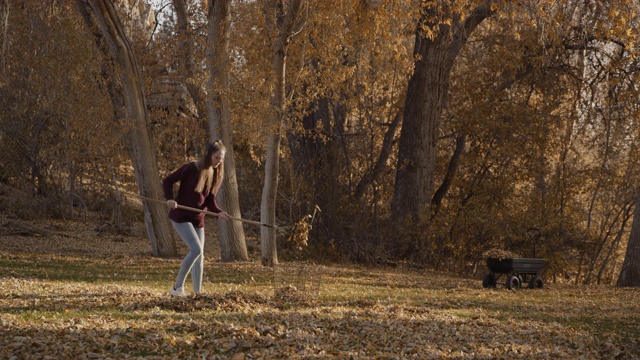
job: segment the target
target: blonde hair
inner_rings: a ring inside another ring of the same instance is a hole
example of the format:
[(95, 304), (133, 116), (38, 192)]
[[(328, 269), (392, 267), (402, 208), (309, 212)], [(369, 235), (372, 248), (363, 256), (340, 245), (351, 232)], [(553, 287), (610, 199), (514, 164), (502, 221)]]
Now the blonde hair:
[(207, 144), (204, 153), (200, 159), (195, 163), (199, 171), (198, 181), (195, 190), (204, 194), (207, 195), (211, 193), (217, 194), (222, 182), (224, 173), (224, 159), (218, 166), (214, 168), (211, 161), (212, 155), (219, 151), (225, 152), (226, 148), (220, 139)]

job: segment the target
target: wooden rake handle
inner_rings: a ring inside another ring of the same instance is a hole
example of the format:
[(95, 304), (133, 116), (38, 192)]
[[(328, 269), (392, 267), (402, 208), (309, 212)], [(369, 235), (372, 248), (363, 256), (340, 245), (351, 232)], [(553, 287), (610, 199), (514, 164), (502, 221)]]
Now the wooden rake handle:
[[(245, 223), (277, 229), (279, 228), (274, 225), (265, 224), (260, 222), (251, 220), (234, 217), (229, 216), (229, 218), (233, 220), (238, 221)], [(186, 206), (178, 204), (177, 208), (195, 212), (202, 213), (209, 215), (215, 216), (216, 218), (220, 216), (216, 213), (204, 210)], [(158, 203), (166, 203), (166, 201), (140, 196), (136, 196), (139, 198), (145, 200), (152, 201)]]

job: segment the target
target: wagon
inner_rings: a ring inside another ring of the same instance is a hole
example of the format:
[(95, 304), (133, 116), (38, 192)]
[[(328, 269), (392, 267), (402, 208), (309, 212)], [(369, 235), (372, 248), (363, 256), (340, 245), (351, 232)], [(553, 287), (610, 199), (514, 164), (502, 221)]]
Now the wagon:
[(543, 288), (544, 283), (542, 279), (538, 274), (542, 269), (545, 263), (545, 259), (536, 258), (535, 243), (541, 234), (539, 228), (532, 228), (527, 231), (531, 235), (533, 231), (537, 232), (531, 237), (534, 242), (533, 251), (533, 258), (501, 258), (489, 257), (487, 260), (487, 266), (490, 272), (484, 276), (482, 284), (484, 288), (493, 288), (497, 287), (498, 281), (504, 274), (506, 277), (505, 285), (507, 289), (515, 290), (527, 283), (530, 289), (538, 289)]

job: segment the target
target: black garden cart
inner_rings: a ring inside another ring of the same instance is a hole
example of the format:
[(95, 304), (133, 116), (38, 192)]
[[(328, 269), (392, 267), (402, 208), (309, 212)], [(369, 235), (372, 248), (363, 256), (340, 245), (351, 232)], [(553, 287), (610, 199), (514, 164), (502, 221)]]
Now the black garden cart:
[(533, 242), (533, 258), (501, 258), (491, 257), (487, 258), (487, 266), (491, 272), (484, 276), (482, 284), (484, 288), (493, 288), (497, 287), (498, 281), (504, 274), (506, 277), (505, 287), (510, 290), (516, 290), (525, 284), (531, 289), (542, 289), (544, 284), (542, 279), (538, 274), (542, 269), (545, 263), (545, 259), (536, 258), (536, 243), (541, 235), (539, 228), (531, 228), (526, 231)]

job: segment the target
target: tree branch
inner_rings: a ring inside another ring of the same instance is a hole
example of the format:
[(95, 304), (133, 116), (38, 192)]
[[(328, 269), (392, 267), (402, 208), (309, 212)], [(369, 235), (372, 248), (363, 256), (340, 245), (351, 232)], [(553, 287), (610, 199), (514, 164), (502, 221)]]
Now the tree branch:
[(355, 191), (354, 196), (358, 201), (362, 196), (367, 186), (373, 183), (379, 176), (382, 172), (384, 165), (388, 159), (391, 152), (396, 131), (402, 117), (402, 112), (398, 111), (386, 132), (384, 136), (381, 152), (375, 165), (358, 183)]
[(463, 22), (461, 26), (455, 30), (449, 56), (451, 60), (455, 59), (458, 54), (468, 39), (470, 35), (481, 22), (495, 13), (495, 10), (491, 9), (493, 4), (498, 2), (495, 0), (489, 0), (484, 4), (476, 7), (471, 13)]

